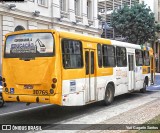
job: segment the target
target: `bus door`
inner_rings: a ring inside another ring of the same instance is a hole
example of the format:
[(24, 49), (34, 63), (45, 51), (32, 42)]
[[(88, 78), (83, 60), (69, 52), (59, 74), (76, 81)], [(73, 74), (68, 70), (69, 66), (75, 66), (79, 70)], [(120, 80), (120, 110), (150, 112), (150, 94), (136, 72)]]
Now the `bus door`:
[(134, 54), (129, 53), (128, 56), (128, 70), (129, 68), (128, 73), (129, 81), (128, 90), (133, 90), (135, 86), (135, 70), (134, 72), (135, 68), (135, 63), (134, 58)]
[(85, 93), (85, 98), (86, 96), (85, 100), (86, 99), (85, 101), (86, 103), (92, 101), (96, 100), (96, 96), (94, 95), (96, 95), (95, 86), (95, 63), (96, 65), (95, 60), (95, 51), (90, 49), (86, 49), (85, 52), (85, 70), (86, 68), (85, 74), (86, 72), (85, 76), (86, 74), (85, 81), (85, 90), (86, 88)]

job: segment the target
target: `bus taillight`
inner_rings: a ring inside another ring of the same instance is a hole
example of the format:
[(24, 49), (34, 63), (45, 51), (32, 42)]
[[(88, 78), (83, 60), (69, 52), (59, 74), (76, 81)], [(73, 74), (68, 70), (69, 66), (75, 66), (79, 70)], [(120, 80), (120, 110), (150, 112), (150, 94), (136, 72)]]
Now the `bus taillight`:
[(2, 78), (2, 81), (5, 82), (5, 78)]
[(57, 79), (55, 78), (53, 78), (52, 81), (53, 83), (57, 83)]
[(2, 86), (7, 87), (7, 84), (5, 83), (2, 84), (4, 85)]
[(57, 85), (53, 84), (51, 86), (53, 89), (57, 87), (55, 86)]

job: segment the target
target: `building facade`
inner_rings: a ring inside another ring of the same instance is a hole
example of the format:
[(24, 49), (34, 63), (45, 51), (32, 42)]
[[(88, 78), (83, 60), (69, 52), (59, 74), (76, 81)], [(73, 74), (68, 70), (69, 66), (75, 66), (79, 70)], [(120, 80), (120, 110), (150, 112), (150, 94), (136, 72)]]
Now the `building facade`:
[[(143, 0), (145, 4), (147, 4), (150, 8), (154, 14), (155, 16), (155, 22), (156, 24), (160, 24), (160, 0), (154, 0), (150, 1), (146, 0)], [(156, 65), (155, 63), (156, 68), (156, 72), (160, 73), (160, 33), (156, 33), (158, 34), (156, 35), (158, 38), (159, 39), (155, 40), (155, 43), (151, 45), (153, 47), (155, 55), (155, 61)]]
[[(154, 47), (154, 49), (156, 60), (156, 72), (160, 73), (160, 33), (157, 33), (158, 39), (155, 43), (153, 47)], [(154, 9), (155, 17), (157, 23), (160, 24), (160, 0), (154, 0), (154, 7), (153, 5)]]
[[(8, 3), (2, 2), (0, 4), (0, 43), (1, 43), (0, 47), (0, 51), (2, 51), (4, 37), (6, 33), (26, 29), (53, 29), (67, 31), (94, 36), (100, 36), (101, 32), (99, 29), (98, 20), (97, 18), (98, 10), (97, 11), (98, 0), (25, 0), (25, 2), (21, 3), (12, 3), (6, 2)], [(1, 53), (0, 59), (1, 59), (2, 55)], [(0, 60), (0, 65), (2, 61)], [(1, 70), (0, 68), (0, 72), (1, 74)]]

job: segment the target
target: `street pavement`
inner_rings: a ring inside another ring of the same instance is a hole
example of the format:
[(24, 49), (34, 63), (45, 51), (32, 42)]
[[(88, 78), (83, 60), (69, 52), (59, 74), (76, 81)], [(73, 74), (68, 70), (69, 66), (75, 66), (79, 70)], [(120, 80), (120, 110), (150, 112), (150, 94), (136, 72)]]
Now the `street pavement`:
[[(2, 112), (0, 116), (0, 124), (14, 123), (15, 124), (44, 124), (59, 123), (63, 123), (63, 121), (67, 122), (65, 121), (75, 120), (94, 113), (108, 109), (112, 112), (112, 108), (114, 110), (116, 106), (121, 105), (130, 101), (137, 100), (143, 97), (150, 96), (148, 95), (153, 94), (156, 92), (147, 92), (146, 94), (136, 93), (127, 94), (116, 97), (114, 102), (113, 104), (109, 106), (105, 106), (100, 102), (95, 103), (84, 106), (67, 107), (63, 107), (55, 105), (43, 105), (36, 108), (29, 107), (32, 106), (34, 107), (35, 106), (31, 104), (30, 106), (25, 107), (25, 104), (21, 103), (6, 103), (6, 107), (0, 109), (1, 113)], [(7, 107), (9, 111), (9, 108), (12, 108), (12, 111), (10, 112), (5, 113), (3, 110), (7, 110), (4, 108)], [(22, 111), (18, 112), (18, 109)], [(28, 110), (26, 109), (27, 107), (28, 109)]]
[[(129, 111), (136, 109), (149, 103), (155, 102), (155, 101), (159, 100), (160, 96), (160, 76), (156, 76), (156, 78), (155, 85), (147, 88), (147, 92), (143, 94), (138, 92), (126, 94), (119, 96), (116, 97), (113, 104), (109, 106), (103, 106), (101, 102), (93, 103), (95, 104), (90, 104), (85, 106), (71, 107), (63, 107), (55, 105), (39, 104), (31, 104), (30, 106), (26, 106), (25, 103), (11, 103), (13, 102), (6, 103), (4, 107), (0, 109), (0, 124), (53, 124), (94, 124), (101, 123), (107, 120), (112, 120), (112, 118), (116, 119), (116, 117)], [(51, 125), (46, 127), (46, 129), (50, 130), (51, 128), (53, 132), (54, 127)], [(149, 115), (152, 116), (154, 115)], [(44, 132), (46, 131), (41, 131)], [(61, 132), (63, 131), (58, 131)], [(74, 132), (76, 131), (71, 131)]]

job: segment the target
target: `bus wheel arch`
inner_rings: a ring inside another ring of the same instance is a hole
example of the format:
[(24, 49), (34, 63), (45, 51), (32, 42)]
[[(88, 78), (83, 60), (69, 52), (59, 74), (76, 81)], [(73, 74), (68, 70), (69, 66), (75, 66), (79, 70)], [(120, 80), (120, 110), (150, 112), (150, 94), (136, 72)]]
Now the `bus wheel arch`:
[(109, 82), (106, 87), (105, 93), (104, 102), (105, 105), (109, 105), (113, 102), (114, 98), (115, 88), (115, 86), (113, 82)]

